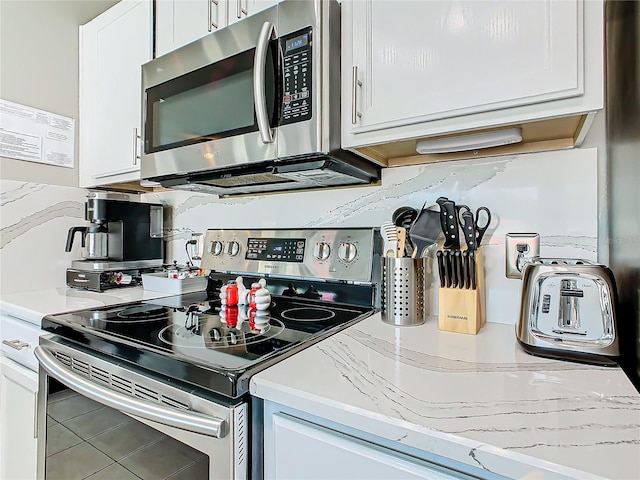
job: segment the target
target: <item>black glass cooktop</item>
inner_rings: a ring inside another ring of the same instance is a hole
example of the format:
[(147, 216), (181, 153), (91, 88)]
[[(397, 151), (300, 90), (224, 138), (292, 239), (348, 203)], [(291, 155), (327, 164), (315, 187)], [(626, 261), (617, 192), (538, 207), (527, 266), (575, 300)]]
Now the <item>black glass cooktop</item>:
[(224, 395), (237, 396), (248, 388), (248, 382), (241, 383), (239, 379), (268, 366), (284, 355), (293, 353), (317, 340), (348, 326), (372, 312), (372, 308), (280, 296), (273, 296), (269, 310), (261, 311), (241, 306), (222, 306), (218, 299), (208, 299), (204, 291), (196, 294), (184, 295), (109, 307), (45, 316), (43, 328), (91, 349), (177, 379), (215, 390)]

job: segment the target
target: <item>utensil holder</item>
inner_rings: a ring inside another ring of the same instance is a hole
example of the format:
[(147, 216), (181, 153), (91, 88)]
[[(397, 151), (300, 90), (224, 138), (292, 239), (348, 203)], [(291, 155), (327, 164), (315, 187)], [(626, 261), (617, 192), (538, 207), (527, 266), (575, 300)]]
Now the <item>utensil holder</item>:
[(476, 289), (452, 288), (439, 287), (438, 298), (439, 303), (438, 312), (438, 326), (439, 330), (470, 334), (477, 334), (485, 323), (485, 286), (483, 260), (481, 249), (475, 251), (475, 261)]
[(409, 258), (383, 257), (382, 266), (382, 297), (381, 302), (383, 322), (397, 326), (414, 326), (423, 324), (425, 320), (424, 311), (424, 288), (425, 266), (426, 258)]

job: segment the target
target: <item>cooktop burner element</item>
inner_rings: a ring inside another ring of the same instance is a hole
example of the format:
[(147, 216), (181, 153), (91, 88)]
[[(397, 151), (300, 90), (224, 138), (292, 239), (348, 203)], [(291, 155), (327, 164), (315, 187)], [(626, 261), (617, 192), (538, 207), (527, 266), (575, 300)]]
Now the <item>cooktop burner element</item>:
[[(61, 314), (46, 316), (42, 322), (43, 329), (55, 334), (60, 341), (139, 369), (169, 381), (176, 381), (232, 400), (247, 394), (251, 375), (372, 314), (379, 301), (379, 257), (382, 247), (378, 232), (372, 228), (305, 230), (208, 230), (205, 240), (202, 267), (210, 271), (208, 291)], [(248, 288), (265, 277), (267, 294), (272, 300), (267, 310), (263, 302), (256, 302), (253, 309), (243, 305), (221, 305), (220, 288), (236, 281), (242, 276)]]

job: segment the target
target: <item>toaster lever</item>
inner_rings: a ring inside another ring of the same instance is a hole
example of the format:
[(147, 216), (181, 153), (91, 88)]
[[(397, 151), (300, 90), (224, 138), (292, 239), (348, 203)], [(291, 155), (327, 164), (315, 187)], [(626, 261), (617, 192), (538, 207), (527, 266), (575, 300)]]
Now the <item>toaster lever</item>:
[(561, 281), (561, 288), (560, 290), (561, 296), (559, 318), (559, 327), (561, 328), (578, 330), (580, 328), (579, 307), (579, 302), (578, 298), (583, 297), (583, 291), (578, 289), (576, 280), (566, 279)]

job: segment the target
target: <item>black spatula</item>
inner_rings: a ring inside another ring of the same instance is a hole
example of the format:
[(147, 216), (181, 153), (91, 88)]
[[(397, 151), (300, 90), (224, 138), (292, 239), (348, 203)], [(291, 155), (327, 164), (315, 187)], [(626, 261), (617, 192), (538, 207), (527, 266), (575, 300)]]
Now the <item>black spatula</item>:
[(415, 247), (412, 258), (419, 258), (425, 255), (425, 249), (436, 243), (441, 233), (440, 213), (437, 205), (433, 205), (426, 208), (424, 206), (411, 226), (409, 230), (409, 236)]

